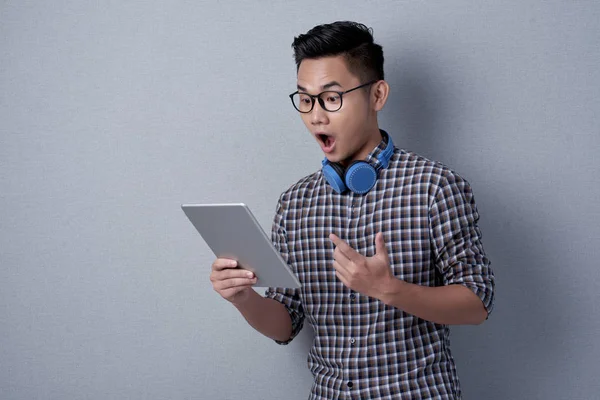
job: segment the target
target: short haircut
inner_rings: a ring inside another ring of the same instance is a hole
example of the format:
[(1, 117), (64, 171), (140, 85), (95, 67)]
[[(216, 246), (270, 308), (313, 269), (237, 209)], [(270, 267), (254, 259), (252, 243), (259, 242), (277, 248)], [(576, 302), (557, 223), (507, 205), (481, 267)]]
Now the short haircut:
[(384, 76), (383, 64), (384, 60), (382, 47), (374, 42), (371, 29), (360, 23), (348, 21), (338, 21), (333, 23), (315, 26), (306, 33), (295, 37), (292, 45), (295, 60), (298, 70), (302, 61), (306, 59), (316, 59), (324, 57), (341, 55), (345, 57), (349, 71), (364, 81), (383, 80)]

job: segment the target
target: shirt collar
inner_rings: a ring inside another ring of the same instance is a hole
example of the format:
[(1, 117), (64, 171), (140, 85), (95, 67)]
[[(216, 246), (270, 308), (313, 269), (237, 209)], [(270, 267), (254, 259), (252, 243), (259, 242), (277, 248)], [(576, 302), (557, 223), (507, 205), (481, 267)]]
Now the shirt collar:
[(379, 164), (378, 156), (386, 149), (388, 141), (388, 135), (385, 131), (380, 129), (380, 131), (382, 138), (380, 142), (366, 157), (365, 161), (377, 167)]

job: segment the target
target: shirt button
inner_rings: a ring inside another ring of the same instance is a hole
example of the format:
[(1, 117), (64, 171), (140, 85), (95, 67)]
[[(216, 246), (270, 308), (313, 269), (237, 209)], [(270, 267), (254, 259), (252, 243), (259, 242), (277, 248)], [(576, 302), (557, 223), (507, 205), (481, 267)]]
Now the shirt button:
[(352, 345), (356, 343), (354, 342), (356, 342), (354, 338), (352, 338), (351, 337), (350, 342)]
[(351, 300), (355, 300), (356, 296), (354, 293), (351, 293), (349, 296), (349, 297)]
[(351, 388), (353, 387), (353, 383), (352, 381), (348, 381), (347, 384), (348, 387)]

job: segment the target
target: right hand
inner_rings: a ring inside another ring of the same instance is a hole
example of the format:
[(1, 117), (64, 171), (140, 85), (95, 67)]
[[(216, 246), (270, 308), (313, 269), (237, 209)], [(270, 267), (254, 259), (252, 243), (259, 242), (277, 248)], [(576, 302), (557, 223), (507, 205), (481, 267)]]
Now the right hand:
[(219, 258), (212, 263), (212, 271), (210, 277), (214, 290), (227, 300), (234, 304), (244, 302), (249, 296), (252, 286), (258, 281), (253, 272), (241, 268), (237, 268), (238, 264), (235, 260)]

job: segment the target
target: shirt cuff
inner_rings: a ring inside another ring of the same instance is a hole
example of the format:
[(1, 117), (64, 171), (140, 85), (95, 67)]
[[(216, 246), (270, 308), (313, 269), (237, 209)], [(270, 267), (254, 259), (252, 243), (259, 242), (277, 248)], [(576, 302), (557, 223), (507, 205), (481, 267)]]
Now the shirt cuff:
[(269, 298), (275, 300), (279, 302), (284, 306), (288, 313), (290, 317), (292, 326), (292, 331), (290, 337), (284, 341), (280, 341), (273, 339), (277, 344), (284, 345), (288, 344), (299, 334), (302, 329), (304, 321), (304, 313), (293, 308), (288, 305), (286, 300), (290, 301), (286, 296), (271, 289), (267, 289), (265, 293), (265, 298)]

